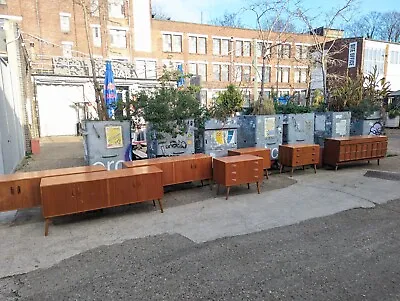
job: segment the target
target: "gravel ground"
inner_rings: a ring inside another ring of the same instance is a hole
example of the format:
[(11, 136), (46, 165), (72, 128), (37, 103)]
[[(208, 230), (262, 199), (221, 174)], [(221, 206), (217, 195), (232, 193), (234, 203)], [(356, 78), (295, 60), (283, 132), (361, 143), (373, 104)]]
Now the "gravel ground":
[(118, 244), (96, 248), (68, 259), (50, 268), (0, 280), (1, 300), (400, 300), (400, 262), (398, 258), (400, 246), (400, 199), (372, 209), (355, 209), (323, 218), (313, 219), (302, 223), (247, 235), (221, 239), (201, 244), (196, 244), (180, 235), (164, 235), (128, 241)]

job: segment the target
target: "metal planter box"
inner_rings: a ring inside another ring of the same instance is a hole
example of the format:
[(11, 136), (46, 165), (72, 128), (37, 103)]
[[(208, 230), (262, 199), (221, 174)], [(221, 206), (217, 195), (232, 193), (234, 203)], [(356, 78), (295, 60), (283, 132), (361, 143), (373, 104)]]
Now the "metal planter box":
[(205, 124), (205, 128), (203, 136), (203, 144), (198, 146), (198, 150), (203, 150), (204, 153), (209, 155), (213, 157), (220, 157), (227, 156), (228, 150), (233, 149), (237, 149), (237, 132), (239, 127), (237, 117), (228, 118), (226, 122), (222, 122), (218, 120), (214, 119), (208, 120)]
[(351, 112), (319, 112), (315, 114), (315, 143), (321, 145), (319, 146), (324, 147), (324, 142), (326, 138), (346, 137), (350, 136)]
[(383, 132), (383, 124), (380, 113), (379, 111), (375, 112), (375, 113), (363, 120), (351, 120), (351, 125), (350, 134), (351, 136), (368, 135), (381, 135)]
[(307, 144), (314, 144), (314, 113), (306, 113), (302, 114), (283, 114), (283, 144), (300, 144), (302, 143)]
[(254, 146), (272, 149), (271, 150), (271, 159), (275, 161), (278, 157), (279, 147), (282, 143), (283, 135), (283, 115), (259, 115), (255, 116), (241, 116), (238, 118), (240, 127), (238, 130), (238, 148), (252, 147)]
[(398, 128), (400, 125), (400, 116), (396, 116), (395, 118), (389, 118), (388, 114), (386, 114), (386, 118), (385, 127), (392, 128)]
[(195, 132), (194, 120), (188, 120), (187, 123), (188, 128), (186, 133), (182, 135), (178, 135), (175, 137), (173, 137), (169, 134), (163, 133), (163, 139), (157, 139), (155, 131), (151, 130), (151, 125), (149, 125), (146, 137), (147, 143), (147, 152), (148, 158), (153, 158), (161, 156), (175, 156), (191, 154), (195, 154), (195, 142), (194, 138)]
[(84, 154), (84, 158), (87, 165), (102, 165), (109, 170), (119, 169), (122, 168), (122, 162), (131, 160), (132, 156), (131, 153), (132, 149), (131, 142), (131, 121), (93, 121), (87, 120), (83, 122)]

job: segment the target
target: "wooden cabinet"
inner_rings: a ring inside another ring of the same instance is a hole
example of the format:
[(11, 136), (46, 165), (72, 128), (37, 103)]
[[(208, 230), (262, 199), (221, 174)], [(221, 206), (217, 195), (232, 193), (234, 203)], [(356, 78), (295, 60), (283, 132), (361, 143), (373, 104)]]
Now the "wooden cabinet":
[(0, 212), (28, 208), (36, 207), (41, 205), (40, 184), (42, 178), (65, 175), (96, 172), (107, 170), (102, 166), (82, 166), (84, 167), (79, 167), (59, 169), (40, 171), (34, 172), (18, 173), (7, 175), (0, 175)]
[(153, 165), (159, 168), (163, 171), (163, 185), (165, 186), (183, 183), (187, 182), (208, 180), (212, 178), (212, 159), (209, 155), (199, 154), (188, 155), (173, 157), (166, 157), (142, 160), (126, 162), (123, 163), (123, 168), (134, 168), (144, 166), (149, 166)]
[(332, 166), (336, 168), (340, 165), (356, 161), (362, 161), (377, 160), (379, 165), (379, 160), (386, 156), (388, 140), (387, 136), (353, 136), (355, 137), (332, 138), (325, 140), (324, 157), (324, 164)]
[(250, 148), (245, 148), (232, 150), (228, 150), (228, 155), (231, 156), (247, 154), (257, 156), (263, 158), (263, 169), (266, 170), (266, 176), (268, 179), (268, 169), (271, 168), (271, 153), (270, 149), (266, 148), (248, 147)]
[(291, 167), (291, 175), (293, 175), (294, 168), (302, 166), (304, 170), (305, 165), (313, 165), (316, 174), (316, 167), (319, 163), (320, 159), (320, 146), (316, 144), (294, 144), (290, 145), (279, 145), (279, 153), (280, 173), (285, 166)]
[(214, 158), (213, 164), (214, 176), (214, 180), (218, 185), (217, 193), (218, 195), (220, 185), (227, 186), (226, 199), (228, 199), (230, 188), (232, 186), (253, 183), (257, 183), (258, 194), (260, 193), (259, 186), (259, 182), (261, 182), (263, 178), (263, 160), (261, 157), (250, 155), (241, 155), (237, 156), (231, 156), (218, 158)]
[(45, 231), (46, 236), (48, 232), (49, 219), (54, 217), (95, 210), (105, 208), (140, 202), (152, 200), (158, 200), (160, 207), (162, 213), (163, 211), (161, 200), (163, 195), (162, 176), (162, 171), (154, 166), (146, 166), (133, 169), (127, 169), (74, 175), (70, 175), (44, 178), (41, 183), (41, 194), (43, 210), (43, 215), (46, 220)]

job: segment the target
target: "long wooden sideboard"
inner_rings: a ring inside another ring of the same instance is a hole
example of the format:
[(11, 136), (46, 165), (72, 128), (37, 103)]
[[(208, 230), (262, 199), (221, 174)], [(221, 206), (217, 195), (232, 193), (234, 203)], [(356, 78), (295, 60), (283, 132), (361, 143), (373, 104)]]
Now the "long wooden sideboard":
[(163, 212), (161, 199), (163, 196), (162, 171), (154, 166), (145, 166), (132, 169), (126, 169), (83, 174), (52, 177), (42, 179), (40, 186), (41, 190), (42, 208), (43, 215), (45, 219), (45, 235), (47, 237), (50, 220), (51, 218), (100, 209), (153, 200), (158, 200), (161, 212)]
[(85, 166), (81, 167), (78, 167), (59, 169), (39, 171), (33, 172), (17, 173), (6, 175), (0, 175), (0, 211), (6, 211), (30, 208), (39, 206), (41, 205), (40, 186), (41, 179), (49, 177), (87, 173), (98, 172), (107, 170), (102, 166)]
[(324, 156), (324, 164), (334, 167), (337, 170), (339, 166), (351, 162), (377, 160), (379, 166), (379, 160), (386, 156), (388, 141), (387, 136), (351, 136), (353, 137), (333, 138), (325, 139)]
[(172, 157), (164, 157), (158, 158), (124, 162), (123, 164), (123, 168), (133, 168), (153, 165), (159, 168), (163, 171), (163, 185), (165, 186), (195, 181), (212, 180), (212, 157), (204, 154), (195, 154), (193, 155), (187, 155)]

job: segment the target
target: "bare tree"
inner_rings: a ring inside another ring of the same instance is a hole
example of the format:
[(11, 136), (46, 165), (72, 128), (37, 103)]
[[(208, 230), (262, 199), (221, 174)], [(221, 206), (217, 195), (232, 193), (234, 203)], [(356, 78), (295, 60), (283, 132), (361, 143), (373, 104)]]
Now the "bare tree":
[(94, 86), (97, 110), (98, 116), (100, 120), (106, 120), (107, 116), (106, 111), (106, 107), (103, 93), (102, 92), (102, 88), (98, 80), (96, 72), (96, 63), (93, 54), (93, 47), (91, 39), (89, 18), (93, 15), (102, 13), (102, 9), (105, 7), (99, 3), (100, 0), (73, 0), (75, 4), (81, 7), (83, 14), (84, 19), (85, 35), (86, 40), (88, 49), (89, 59), (91, 67), (93, 84)]
[(210, 23), (214, 25), (230, 27), (239, 28), (243, 28), (244, 26), (242, 22), (240, 16), (239, 18), (239, 13), (230, 13), (226, 11), (225, 11), (224, 15), (218, 18), (213, 19)]
[(384, 13), (382, 16), (381, 25), (379, 35), (380, 33), (380, 39), (392, 42), (400, 42), (400, 12), (398, 11), (392, 11), (390, 12)]
[(161, 20), (171, 20), (171, 17), (167, 14), (158, 6), (152, 6), (152, 16), (154, 19)]
[(296, 10), (297, 16), (304, 22), (313, 38), (314, 42), (313, 51), (313, 58), (317, 64), (321, 67), (322, 77), (323, 95), (326, 102), (328, 96), (327, 85), (327, 65), (336, 63), (331, 51), (335, 46), (335, 41), (323, 31), (332, 29), (334, 25), (343, 20), (348, 22), (352, 13), (354, 4), (357, 0), (345, 0), (343, 4), (333, 9), (327, 13), (327, 19), (325, 25), (321, 29), (322, 33), (315, 29), (313, 22), (318, 18), (309, 15), (309, 11), (304, 9), (299, 6)]
[(347, 24), (345, 28), (348, 36), (355, 37), (363, 37), (373, 39), (378, 39), (380, 29), (382, 25), (382, 14), (378, 12), (371, 12), (352, 22)]

